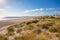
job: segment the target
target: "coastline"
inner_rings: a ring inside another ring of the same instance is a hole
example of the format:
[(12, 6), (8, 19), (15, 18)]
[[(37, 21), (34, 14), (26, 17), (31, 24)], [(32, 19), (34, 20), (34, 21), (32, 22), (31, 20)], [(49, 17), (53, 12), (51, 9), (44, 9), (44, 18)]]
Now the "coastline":
[(13, 19), (9, 18), (11, 19), (1, 19), (0, 22), (0, 28), (8, 26), (14, 24), (18, 24), (22, 22), (32, 20), (34, 18), (11, 18)]

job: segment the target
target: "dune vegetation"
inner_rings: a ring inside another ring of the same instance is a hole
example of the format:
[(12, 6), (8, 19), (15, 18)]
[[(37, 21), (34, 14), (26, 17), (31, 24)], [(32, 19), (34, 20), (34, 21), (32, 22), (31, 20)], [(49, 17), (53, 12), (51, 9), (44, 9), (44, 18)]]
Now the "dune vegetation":
[(37, 17), (33, 18), (33, 20), (28, 21), (20, 23), (21, 24), (17, 24), (10, 26), (7, 28), (6, 29), (7, 32), (5, 34), (1, 34), (0, 36), (0, 40), (60, 40), (60, 18), (57, 17), (57, 18), (53, 16), (44, 16), (42, 17)]

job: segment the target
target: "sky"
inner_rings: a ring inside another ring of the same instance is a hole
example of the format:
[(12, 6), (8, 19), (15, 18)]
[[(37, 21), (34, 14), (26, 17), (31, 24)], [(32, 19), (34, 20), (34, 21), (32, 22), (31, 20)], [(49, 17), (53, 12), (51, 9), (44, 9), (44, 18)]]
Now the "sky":
[(0, 0), (0, 18), (2, 18), (8, 16), (37, 16), (46, 15), (50, 15), (56, 13), (60, 13), (60, 0)]

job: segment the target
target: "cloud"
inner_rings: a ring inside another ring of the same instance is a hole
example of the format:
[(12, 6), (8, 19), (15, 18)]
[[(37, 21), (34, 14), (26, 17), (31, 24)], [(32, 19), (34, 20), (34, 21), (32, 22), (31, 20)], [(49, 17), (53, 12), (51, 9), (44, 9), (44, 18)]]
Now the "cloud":
[(26, 13), (38, 11), (44, 11), (45, 10), (46, 11), (57, 10), (60, 8), (40, 8), (36, 9), (26, 10), (23, 12)]
[(38, 11), (43, 11), (45, 9), (43, 8), (38, 8), (40, 9), (35, 9), (29, 10), (25, 10), (24, 13), (26, 13)]
[(26, 13), (30, 12), (31, 11), (27, 10), (25, 11), (23, 12)]
[[(50, 13), (52, 14), (52, 13), (58, 13), (59, 12), (60, 13), (60, 11), (56, 11), (56, 9), (59, 9), (59, 8), (47, 8), (48, 9), (48, 11), (45, 11), (46, 10), (46, 8), (32, 9), (31, 10), (25, 10), (25, 11), (21, 12), (20, 11), (19, 12), (14, 10), (12, 10), (12, 8), (10, 6), (7, 6), (5, 8), (0, 8), (0, 18), (5, 17), (5, 16), (40, 16), (40, 15), (50, 15)], [(50, 10), (54, 10), (54, 11), (50, 11)], [(48, 12), (49, 11), (49, 12)]]
[(6, 10), (4, 9), (0, 9), (0, 12)]
[[(60, 8), (39, 8), (39, 9), (31, 9), (31, 10), (26, 10), (23, 13), (28, 14), (28, 15), (50, 15), (54, 13), (58, 12), (57, 10), (59, 10)], [(55, 12), (56, 11), (56, 12)], [(60, 13), (60, 12), (59, 12)]]
[(0, 18), (2, 18), (7, 15), (5, 14), (7, 13), (5, 9), (0, 9)]
[(45, 8), (40, 8), (40, 11), (43, 11), (44, 9)]
[(56, 8), (47, 8), (44, 10), (56, 10)]

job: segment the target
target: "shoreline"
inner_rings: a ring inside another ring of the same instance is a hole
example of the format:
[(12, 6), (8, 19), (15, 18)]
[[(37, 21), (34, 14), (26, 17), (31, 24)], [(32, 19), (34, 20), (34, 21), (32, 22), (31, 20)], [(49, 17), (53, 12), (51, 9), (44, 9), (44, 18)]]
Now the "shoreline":
[(34, 18), (12, 18), (14, 19), (2, 20), (0, 22), (0, 28), (1, 28), (14, 24), (18, 24), (22, 22), (32, 20)]

